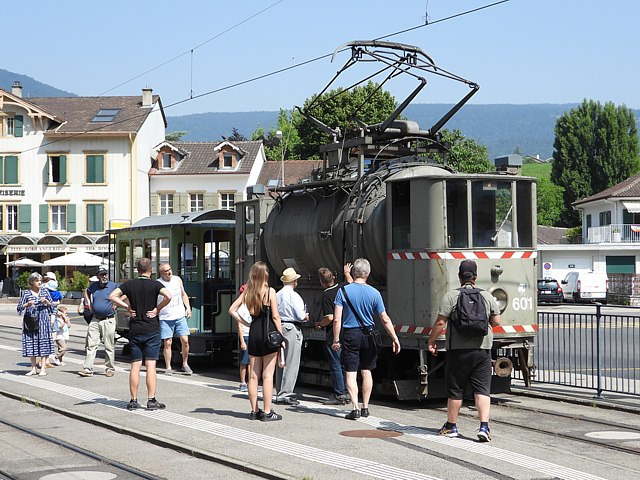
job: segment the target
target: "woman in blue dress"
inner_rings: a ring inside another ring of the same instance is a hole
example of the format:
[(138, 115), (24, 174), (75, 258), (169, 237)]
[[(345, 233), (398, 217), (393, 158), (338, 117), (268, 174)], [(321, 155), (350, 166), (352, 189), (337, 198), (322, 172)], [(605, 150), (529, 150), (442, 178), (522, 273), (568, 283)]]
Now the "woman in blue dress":
[(22, 344), (22, 357), (30, 357), (31, 365), (31, 370), (25, 374), (31, 376), (37, 374), (36, 363), (36, 357), (40, 357), (40, 361), (41, 369), (39, 375), (43, 376), (46, 375), (46, 358), (54, 352), (54, 346), (52, 336), (51, 315), (53, 310), (52, 305), (52, 300), (47, 289), (41, 286), (42, 280), (42, 276), (37, 273), (33, 273), (28, 277), (29, 288), (23, 291), (19, 302), (17, 306), (17, 311), (19, 315), (27, 314), (32, 317), (37, 317), (39, 321), (38, 329), (34, 331), (29, 331), (26, 326), (23, 319)]

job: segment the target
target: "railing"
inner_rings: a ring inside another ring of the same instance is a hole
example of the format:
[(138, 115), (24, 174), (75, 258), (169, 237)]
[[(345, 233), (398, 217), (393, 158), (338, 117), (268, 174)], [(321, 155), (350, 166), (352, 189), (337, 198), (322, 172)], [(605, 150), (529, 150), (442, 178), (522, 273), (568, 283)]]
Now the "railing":
[(598, 397), (604, 391), (636, 395), (640, 395), (640, 309), (636, 307), (622, 307), (630, 313), (621, 315), (602, 314), (602, 305), (596, 304), (593, 313), (562, 313), (542, 312), (538, 313), (538, 332), (537, 345), (534, 349), (535, 376), (533, 382), (551, 383), (596, 390)]
[(588, 228), (587, 236), (583, 238), (583, 242), (588, 244), (609, 243), (640, 243), (640, 224), (611, 224), (606, 226), (592, 227)]

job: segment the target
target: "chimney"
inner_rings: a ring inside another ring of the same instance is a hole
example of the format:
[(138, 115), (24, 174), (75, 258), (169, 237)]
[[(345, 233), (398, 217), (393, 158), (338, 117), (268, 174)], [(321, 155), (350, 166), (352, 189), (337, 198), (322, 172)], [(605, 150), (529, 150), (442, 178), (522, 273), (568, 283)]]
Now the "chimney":
[(148, 87), (146, 87), (142, 89), (142, 107), (151, 107), (152, 105), (152, 94), (153, 90)]
[(22, 86), (20, 82), (18, 81), (14, 81), (12, 85), (12, 93), (13, 95), (21, 98), (22, 96)]

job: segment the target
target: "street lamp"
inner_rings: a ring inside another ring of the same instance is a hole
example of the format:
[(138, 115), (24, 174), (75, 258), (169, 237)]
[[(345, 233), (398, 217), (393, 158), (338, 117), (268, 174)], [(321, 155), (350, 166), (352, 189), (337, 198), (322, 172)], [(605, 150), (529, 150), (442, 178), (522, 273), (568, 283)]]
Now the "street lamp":
[(283, 133), (281, 130), (277, 130), (276, 133), (276, 137), (280, 140), (281, 150), (281, 178), (283, 188), (285, 184), (284, 173), (284, 162), (285, 150), (285, 146), (282, 141)]

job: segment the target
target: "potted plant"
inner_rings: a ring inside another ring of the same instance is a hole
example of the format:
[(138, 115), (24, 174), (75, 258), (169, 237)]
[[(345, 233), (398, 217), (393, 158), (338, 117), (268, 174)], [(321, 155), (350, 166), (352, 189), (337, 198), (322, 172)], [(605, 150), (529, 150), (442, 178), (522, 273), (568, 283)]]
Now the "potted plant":
[(612, 242), (615, 243), (620, 243), (622, 240), (621, 232), (620, 228), (616, 226), (617, 227), (613, 227), (612, 232)]

